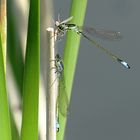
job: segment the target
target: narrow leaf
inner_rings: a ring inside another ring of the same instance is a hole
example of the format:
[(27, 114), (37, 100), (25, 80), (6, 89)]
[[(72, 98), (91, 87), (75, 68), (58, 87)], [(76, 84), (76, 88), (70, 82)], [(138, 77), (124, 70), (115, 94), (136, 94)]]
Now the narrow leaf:
[(10, 119), (9, 108), (7, 96), (6, 87), (5, 73), (4, 68), (4, 64), (3, 57), (2, 48), (1, 33), (0, 35), (0, 140), (11, 140), (11, 134)]
[(40, 28), (39, 30), (40, 22), (39, 24), (40, 16), (40, 8), (39, 10), (40, 5), (40, 1), (38, 0), (30, 0), (29, 18), (28, 25), (27, 45), (26, 50), (25, 67), (24, 71), (23, 92), (23, 114), (22, 125), (21, 136), (21, 140), (38, 140), (38, 112), (39, 84), (39, 79), (40, 59), (40, 50), (39, 46), (40, 34), (39, 35)]

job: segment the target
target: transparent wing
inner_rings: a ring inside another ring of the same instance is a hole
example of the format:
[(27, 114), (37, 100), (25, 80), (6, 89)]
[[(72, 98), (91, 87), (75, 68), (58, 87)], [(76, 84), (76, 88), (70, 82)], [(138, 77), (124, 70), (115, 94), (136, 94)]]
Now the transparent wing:
[(58, 107), (59, 111), (63, 117), (66, 117), (68, 113), (68, 98), (66, 90), (64, 77), (63, 72), (62, 74), (59, 81), (59, 88), (58, 103)]
[(97, 29), (90, 27), (80, 27), (79, 25), (78, 29), (79, 27), (79, 31), (80, 29), (83, 33), (88, 34), (92, 36), (95, 36), (99, 38), (113, 40), (118, 40), (122, 38), (121, 33), (118, 31), (109, 30), (101, 29)]
[(67, 23), (72, 20), (73, 16), (70, 17), (60, 22), (60, 24)]
[(67, 33), (63, 32), (58, 34), (57, 33), (57, 37), (56, 42), (59, 42), (64, 40), (66, 36), (65, 34)]
[(81, 30), (80, 34), (88, 40), (93, 44), (94, 44), (94, 46), (102, 50), (103, 51), (109, 56), (113, 59), (115, 60), (123, 66), (128, 69), (130, 69), (130, 67), (128, 63), (124, 61), (114, 54), (107, 49), (102, 46), (99, 44), (94, 40), (93, 40), (87, 36), (86, 37), (86, 33), (85, 35)]

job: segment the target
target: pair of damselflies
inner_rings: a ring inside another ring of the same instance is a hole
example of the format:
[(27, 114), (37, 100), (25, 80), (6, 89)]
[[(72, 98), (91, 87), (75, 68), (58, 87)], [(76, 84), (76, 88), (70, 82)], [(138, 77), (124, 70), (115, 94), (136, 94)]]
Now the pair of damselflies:
[[(92, 43), (94, 46), (100, 49), (104, 52), (114, 60), (121, 64), (123, 66), (128, 69), (130, 69), (130, 67), (127, 62), (126, 62), (115, 55), (107, 49), (103, 47), (94, 40), (89, 37), (88, 34), (92, 36), (93, 35), (95, 35), (101, 38), (104, 38), (112, 40), (117, 40), (121, 38), (121, 36), (120, 32), (108, 30), (100, 29), (91, 28), (87, 27), (82, 27), (78, 26), (75, 24), (69, 23), (72, 19), (74, 17), (70, 17), (65, 20), (61, 21), (59, 17), (58, 16), (58, 20), (55, 23), (57, 36), (61, 36), (65, 35), (68, 30), (71, 30), (75, 32), (79, 35), (82, 36)], [(64, 76), (63, 71), (64, 73), (64, 67), (63, 62), (58, 53), (55, 58), (55, 64), (57, 76), (57, 78), (62, 79), (59, 81), (64, 83), (59, 84), (59, 93), (57, 103), (57, 107), (56, 124), (56, 128), (58, 133), (60, 125), (59, 122), (59, 114), (58, 109), (63, 116), (67, 115), (68, 101), (68, 100), (65, 87)], [(61, 93), (62, 95), (59, 94)], [(62, 103), (64, 104), (61, 104)]]

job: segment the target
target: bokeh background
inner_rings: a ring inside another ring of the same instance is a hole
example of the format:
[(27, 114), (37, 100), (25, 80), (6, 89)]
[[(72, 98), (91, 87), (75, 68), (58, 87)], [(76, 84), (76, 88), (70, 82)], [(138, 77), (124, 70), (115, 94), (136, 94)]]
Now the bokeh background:
[[(113, 61), (101, 51), (94, 47), (86, 40), (82, 38), (81, 45), (78, 60), (70, 107), (66, 132), (66, 140), (76, 139), (85, 140), (85, 139), (108, 140), (132, 140), (140, 139), (140, 94), (140, 78), (139, 74), (140, 68), (140, 61), (139, 63), (140, 55), (140, 47), (139, 43), (140, 37), (140, 17), (139, 19), (140, 7), (139, 9), (140, 1), (138, 0), (88, 0), (86, 17), (85, 20), (85, 25), (97, 28), (102, 28), (120, 31), (123, 37), (120, 41), (109, 41), (105, 40), (97, 39), (103, 46), (109, 49), (116, 54), (125, 60), (130, 64), (131, 68), (129, 71), (117, 63)], [(69, 17), (69, 9), (71, 5), (70, 0), (54, 0), (55, 18), (57, 18), (58, 11), (61, 11), (62, 19)], [(63, 43), (59, 43), (57, 48), (61, 49)]]

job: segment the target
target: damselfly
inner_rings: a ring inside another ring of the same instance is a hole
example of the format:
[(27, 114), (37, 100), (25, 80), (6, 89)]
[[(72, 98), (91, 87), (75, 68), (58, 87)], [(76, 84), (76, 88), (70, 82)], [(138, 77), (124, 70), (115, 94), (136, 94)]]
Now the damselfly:
[(68, 99), (65, 85), (64, 72), (64, 67), (62, 59), (59, 54), (56, 54), (55, 58), (56, 59), (52, 61), (55, 61), (55, 66), (56, 72), (55, 70), (56, 76), (56, 78), (51, 85), (51, 88), (55, 82), (58, 77), (59, 81), (59, 92), (57, 100), (56, 113), (56, 129), (58, 133), (59, 131), (59, 126), (60, 128), (59, 119), (59, 112), (60, 112), (62, 116), (66, 117), (68, 109)]
[(101, 29), (90, 28), (86, 27), (82, 27), (78, 26), (75, 24), (67, 23), (71, 21), (73, 17), (69, 17), (69, 18), (63, 21), (60, 21), (60, 20), (59, 16), (58, 19), (55, 23), (56, 28), (58, 36), (60, 35), (61, 36), (65, 34), (68, 30), (72, 30), (76, 32), (77, 34), (82, 36), (92, 43), (95, 46), (103, 51), (109, 56), (113, 59), (115, 60), (125, 67), (125, 68), (130, 69), (130, 67), (127, 62), (124, 61), (117, 56), (112, 53), (107, 49), (103, 47), (95, 41), (88, 36), (88, 34), (92, 36), (93, 34), (101, 37), (113, 40), (116, 40), (121, 38), (120, 32), (114, 31), (105, 30)]
[(55, 60), (56, 58), (55, 64), (56, 68), (57, 76), (59, 79), (59, 87), (58, 102), (58, 108), (60, 113), (64, 116), (68, 115), (67, 114), (68, 106), (68, 99), (66, 89), (65, 83), (64, 72), (64, 67), (62, 59), (59, 54), (56, 54)]

